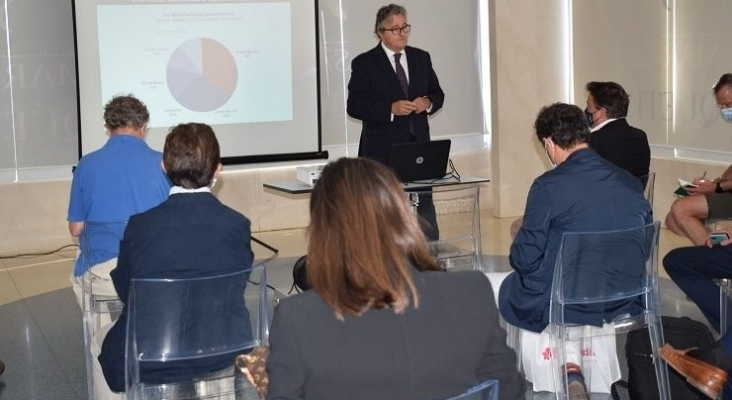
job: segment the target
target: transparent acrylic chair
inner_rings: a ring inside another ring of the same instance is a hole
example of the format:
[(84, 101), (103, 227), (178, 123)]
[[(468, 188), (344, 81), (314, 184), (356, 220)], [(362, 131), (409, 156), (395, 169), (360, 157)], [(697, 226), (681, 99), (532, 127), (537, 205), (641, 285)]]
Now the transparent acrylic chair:
[(483, 382), (471, 388), (462, 394), (445, 400), (499, 400), (499, 384), (497, 380), (492, 379)]
[[(720, 315), (719, 319), (720, 323), (719, 333), (721, 337), (727, 333), (728, 314), (728, 304), (730, 301), (730, 295), (732, 295), (732, 284), (731, 279), (723, 278), (715, 280), (719, 287), (719, 293)], [(705, 226), (709, 232), (712, 232), (723, 229), (732, 224), (732, 219), (728, 218), (724, 219), (706, 219), (704, 222)]]
[[(268, 345), (269, 327), (274, 316), (274, 310), (278, 305), (280, 300), (287, 297), (286, 294), (267, 284), (265, 279), (265, 287), (267, 303), (263, 303), (263, 308), (265, 304), (267, 309), (263, 311), (266, 318), (263, 322), (262, 345)], [(273, 263), (270, 263), (279, 256), (279, 250), (264, 242), (252, 236), (251, 243), (252, 250), (255, 256), (254, 264), (255, 268), (262, 266), (266, 269)]]
[(256, 391), (234, 368), (236, 356), (266, 342), (268, 311), (266, 265), (260, 264), (251, 269), (230, 274), (203, 278), (179, 279), (132, 279), (128, 303), (129, 318), (127, 326), (126, 399), (257, 399)]
[[(565, 361), (565, 346), (572, 342), (578, 343), (583, 354), (588, 348), (592, 349), (591, 339), (648, 327), (660, 399), (665, 400), (670, 398), (666, 365), (658, 355), (658, 348), (664, 344), (661, 320), (658, 286), (657, 257), (659, 221), (636, 229), (603, 232), (567, 233), (563, 235), (554, 273), (550, 306), (550, 322), (552, 363), (557, 399), (566, 399), (567, 376), (561, 372)], [(572, 319), (578, 315), (597, 317), (599, 325), (605, 321), (605, 328), (597, 328), (573, 323)], [(591, 369), (582, 364), (586, 357), (579, 357), (587, 388), (591, 387)]]
[(653, 203), (655, 180), (655, 172), (650, 172), (646, 175), (641, 177), (641, 179), (644, 183), (644, 196), (653, 208)]
[(482, 257), (479, 206), (479, 186), (472, 185), (461, 188), (436, 188), (428, 192), (410, 192), (410, 198), (413, 204), (418, 197), (423, 198), (430, 195), (434, 205), (439, 239), (428, 242), (440, 266), (446, 270), (480, 270)]
[(107, 273), (101, 274), (97, 273), (94, 267), (99, 260), (105, 260), (115, 255), (126, 226), (126, 222), (85, 222), (80, 239), (80, 256), (85, 270), (82, 276), (82, 312), (88, 394), (90, 399), (93, 399), (94, 388), (93, 357), (91, 350), (93, 340), (96, 334), (102, 326), (112, 322), (119, 316), (123, 306), (116, 293)]
[(720, 325), (719, 331), (720, 337), (725, 335), (727, 333), (728, 315), (728, 305), (730, 301), (730, 297), (732, 294), (732, 283), (730, 279), (718, 279), (717, 282), (720, 288), (719, 294), (720, 308), (720, 315), (719, 319)]

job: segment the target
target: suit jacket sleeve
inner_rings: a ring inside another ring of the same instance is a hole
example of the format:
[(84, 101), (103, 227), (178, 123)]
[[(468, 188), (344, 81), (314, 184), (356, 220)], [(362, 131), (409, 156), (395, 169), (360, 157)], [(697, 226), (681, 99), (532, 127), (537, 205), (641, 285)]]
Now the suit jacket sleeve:
[(391, 122), (391, 104), (395, 101), (400, 99), (393, 97), (382, 96), (378, 97), (374, 95), (376, 89), (374, 79), (376, 65), (373, 52), (368, 52), (357, 57), (352, 61), (351, 68), (351, 76), (348, 85), (347, 112), (349, 116), (362, 121), (383, 122)]
[(550, 204), (548, 191), (545, 183), (535, 181), (529, 191), (526, 208), (522, 225), (517, 234), (511, 247), (509, 260), (511, 267), (521, 275), (523, 282), (526, 276), (539, 270), (544, 261), (550, 225)]
[(297, 341), (297, 327), (292, 325), (292, 320), (289, 316), (288, 309), (286, 302), (282, 302), (276, 309), (269, 337), (271, 352), (266, 363), (266, 367), (269, 375), (268, 400), (295, 400), (304, 398), (305, 374), (305, 367), (302, 362), (299, 351), (300, 345)]
[(433, 114), (443, 107), (444, 99), (444, 93), (439, 84), (439, 81), (435, 72), (432, 66), (431, 58), (428, 53), (425, 53), (427, 59), (426, 66), (429, 72), (429, 83), (427, 92), (426, 96), (430, 98), (432, 102), (432, 108), (430, 111), (430, 115)]

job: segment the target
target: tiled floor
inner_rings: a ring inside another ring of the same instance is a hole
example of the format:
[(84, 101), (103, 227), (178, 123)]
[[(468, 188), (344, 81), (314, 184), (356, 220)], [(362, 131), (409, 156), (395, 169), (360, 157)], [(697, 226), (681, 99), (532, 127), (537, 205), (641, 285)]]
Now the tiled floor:
[[(85, 374), (83, 352), (81, 315), (73, 296), (68, 278), (75, 258), (75, 249), (67, 249), (59, 253), (47, 256), (0, 259), (0, 357), (7, 365), (7, 370), (0, 378), (0, 400), (65, 400), (86, 398)], [(259, 239), (280, 250), (278, 258), (269, 269), (269, 283), (282, 292), (290, 291), (292, 283), (291, 268), (296, 258), (306, 252), (305, 229), (294, 230), (253, 234)], [(487, 270), (510, 271), (507, 259), (510, 243), (509, 228), (514, 219), (495, 219), (484, 214), (481, 224), (484, 259)], [(697, 319), (701, 319), (696, 309), (670, 281), (664, 279), (662, 283), (664, 292), (662, 309), (669, 315), (689, 315)], [(687, 245), (687, 241), (663, 229), (661, 236), (659, 260), (671, 248)], [(526, 399), (538, 399), (553, 398), (549, 393), (533, 394), (529, 392)], [(255, 245), (255, 252), (260, 259), (269, 256), (268, 251)]]

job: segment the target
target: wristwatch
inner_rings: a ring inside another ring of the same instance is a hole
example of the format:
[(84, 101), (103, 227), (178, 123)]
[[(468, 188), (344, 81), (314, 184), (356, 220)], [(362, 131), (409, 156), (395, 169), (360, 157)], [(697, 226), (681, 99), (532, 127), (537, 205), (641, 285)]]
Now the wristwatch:
[(720, 194), (725, 192), (726, 191), (722, 188), (721, 183), (725, 181), (727, 179), (721, 179), (716, 182), (715, 193), (716, 193)]

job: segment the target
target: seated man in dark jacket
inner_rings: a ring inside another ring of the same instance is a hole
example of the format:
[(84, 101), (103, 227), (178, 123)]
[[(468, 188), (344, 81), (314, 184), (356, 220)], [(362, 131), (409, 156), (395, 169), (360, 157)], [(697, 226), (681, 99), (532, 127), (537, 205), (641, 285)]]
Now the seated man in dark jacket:
[(629, 96), (622, 86), (614, 82), (594, 82), (587, 82), (586, 88), (588, 92), (587, 103), (585, 114), (591, 129), (590, 146), (602, 157), (639, 178), (645, 187), (650, 164), (651, 152), (646, 133), (642, 130), (629, 125), (626, 119), (629, 106)]
[[(517, 233), (510, 249), (509, 261), (514, 271), (507, 276), (500, 286), (499, 299), (499, 311), (508, 323), (524, 330), (539, 333), (547, 327), (549, 320), (549, 304), (556, 259), (564, 232), (592, 232), (643, 227), (652, 221), (651, 208), (643, 196), (640, 181), (631, 174), (600, 157), (595, 150), (589, 148), (590, 132), (582, 110), (572, 105), (557, 103), (541, 109), (535, 123), (536, 134), (554, 168), (534, 180), (528, 195), (523, 223)], [(607, 310), (597, 313), (576, 313), (574, 323), (589, 325), (602, 325), (602, 321), (612, 319), (613, 315), (605, 315)], [(620, 307), (613, 311), (619, 313), (627, 312)], [(568, 359), (568, 363), (580, 361)]]
[[(119, 398), (115, 392), (125, 391), (125, 340), (128, 315), (127, 301), (131, 280), (137, 278), (160, 278), (177, 279), (209, 277), (251, 269), (253, 258), (250, 242), (250, 221), (241, 214), (224, 205), (212, 195), (210, 189), (214, 184), (221, 169), (219, 144), (211, 128), (204, 124), (190, 123), (174, 127), (166, 138), (163, 157), (163, 166), (173, 185), (168, 199), (158, 206), (130, 218), (121, 243), (118, 265), (111, 275), (116, 289), (125, 305), (120, 317), (113, 325), (104, 339), (98, 359), (108, 388), (102, 387), (105, 380), (98, 376), (95, 380), (95, 398)], [(182, 366), (176, 371), (191, 375), (210, 373), (227, 365), (233, 365), (234, 356), (220, 366), (206, 362)], [(157, 368), (143, 378), (147, 381), (166, 381), (168, 374), (164, 368)], [(248, 316), (245, 309), (240, 315), (242, 329), (250, 329)], [(218, 326), (209, 326), (210, 332), (216, 332)], [(99, 336), (106, 332), (103, 327)], [(101, 338), (95, 340), (97, 347)]]

